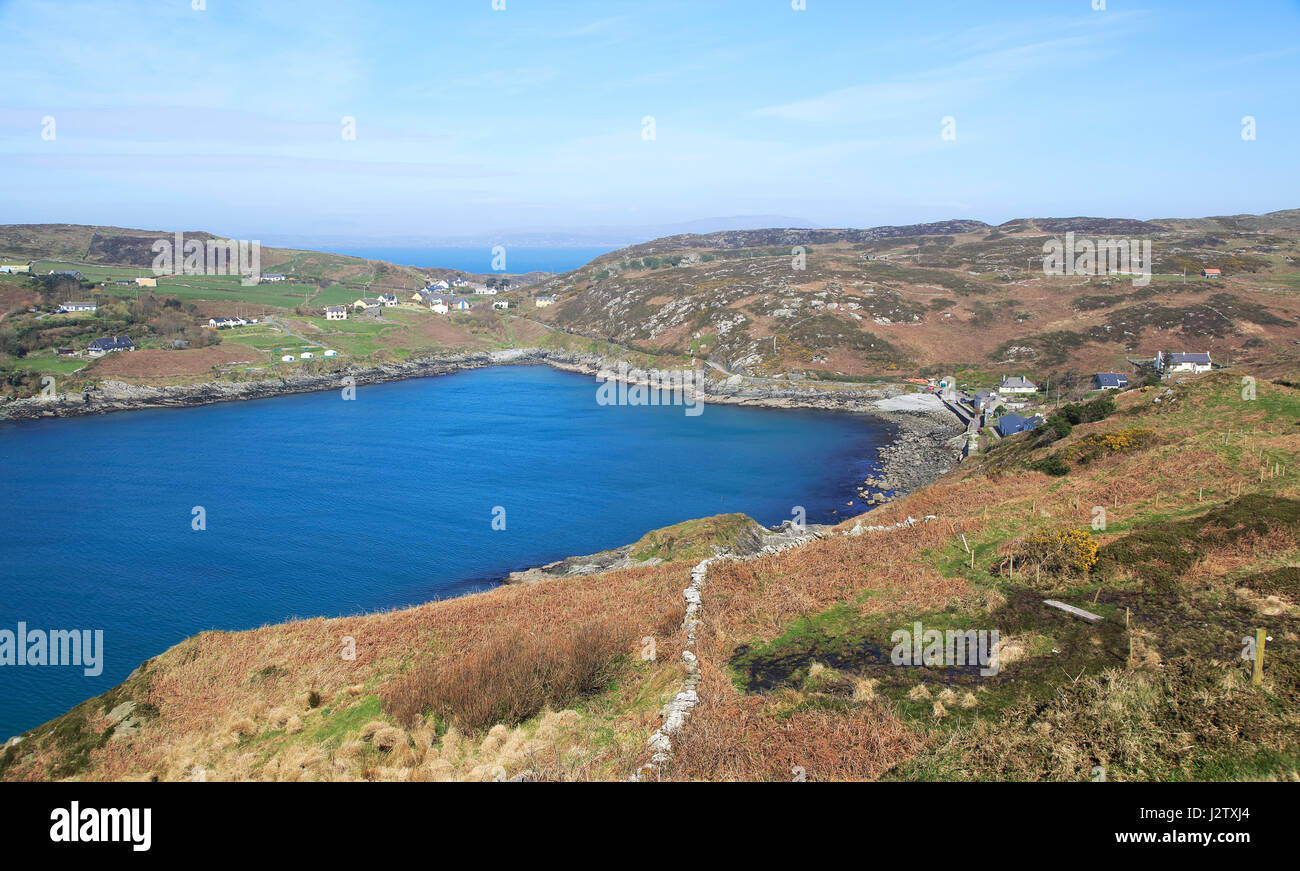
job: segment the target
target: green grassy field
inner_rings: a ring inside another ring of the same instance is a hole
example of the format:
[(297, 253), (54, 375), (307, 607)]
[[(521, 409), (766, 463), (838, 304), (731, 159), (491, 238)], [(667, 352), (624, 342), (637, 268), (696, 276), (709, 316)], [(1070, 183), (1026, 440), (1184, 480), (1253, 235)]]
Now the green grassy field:
[(16, 369), (24, 369), (31, 372), (42, 374), (67, 375), (78, 371), (88, 365), (90, 361), (82, 358), (72, 358), (41, 355), (43, 356), (30, 356), (14, 360), (12, 366)]
[(351, 356), (360, 356), (373, 353), (382, 346), (377, 340), (382, 336), (404, 330), (404, 326), (400, 324), (377, 322), (363, 316), (343, 321), (330, 321), (317, 317), (300, 317), (291, 319), (295, 322), (312, 325), (321, 330), (319, 334), (305, 328), (302, 333), (323, 343), (328, 347), (347, 353)]
[(268, 351), (282, 350), (287, 353), (295, 353), (303, 346), (303, 342), (271, 326), (265, 325), (258, 325), (221, 331), (222, 344), (242, 344), (259, 350)]
[(312, 304), (317, 306), (336, 305), (346, 305), (350, 307), (356, 300), (366, 295), (365, 291), (358, 287), (342, 285), (338, 285), (321, 289), (312, 300)]
[(242, 302), (284, 308), (292, 308), (308, 299), (315, 290), (314, 286), (287, 282), (266, 283), (250, 286), (241, 286), (239, 276), (181, 276), (158, 280), (158, 295), (168, 294), (185, 300), (208, 300)]

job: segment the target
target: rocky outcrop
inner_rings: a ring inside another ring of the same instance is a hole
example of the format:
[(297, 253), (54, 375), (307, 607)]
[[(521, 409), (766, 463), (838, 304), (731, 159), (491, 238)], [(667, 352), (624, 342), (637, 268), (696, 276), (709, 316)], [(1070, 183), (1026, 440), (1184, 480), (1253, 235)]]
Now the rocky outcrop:
[[(571, 557), (534, 568), (510, 573), (506, 579), (508, 584), (524, 584), (604, 573), (626, 568), (659, 564), (665, 560), (658, 557), (636, 559), (631, 555), (635, 544), (590, 555)], [(829, 530), (829, 526), (809, 524), (802, 531), (788, 520), (778, 527), (768, 531), (751, 520), (755, 533), (737, 538), (727, 548), (713, 547), (718, 555), (746, 557), (769, 552), (804, 539), (808, 535), (820, 535)]]
[(511, 572), (504, 581), (509, 584), (528, 584), (564, 578), (592, 575), (637, 566), (653, 565), (663, 561), (658, 558), (651, 558), (643, 561), (633, 560), (630, 555), (633, 545), (627, 545), (619, 548), (585, 556), (571, 557), (527, 570)]

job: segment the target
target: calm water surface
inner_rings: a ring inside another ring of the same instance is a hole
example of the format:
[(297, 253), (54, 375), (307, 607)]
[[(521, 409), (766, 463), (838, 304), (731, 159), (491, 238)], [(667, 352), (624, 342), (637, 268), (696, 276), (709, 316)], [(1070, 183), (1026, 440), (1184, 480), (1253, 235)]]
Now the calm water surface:
[[(511, 571), (633, 542), (648, 530), (700, 516), (741, 510), (768, 526), (790, 518), (793, 505), (805, 506), (811, 523), (854, 512), (845, 506), (891, 428), (875, 420), (846, 414), (709, 405), (695, 418), (678, 407), (609, 407), (596, 404), (594, 379), (537, 366), (496, 368), (357, 388), (353, 402), (329, 391), (187, 409), (138, 411), (95, 417), (0, 424), (0, 513), (6, 525), (0, 552), (0, 629), (103, 629), (104, 673), (92, 678), (71, 667), (0, 666), (0, 740), (43, 722), (121, 681), (142, 661), (201, 629), (244, 629), (296, 617), (345, 615), (413, 604), (487, 588)], [(206, 531), (191, 529), (194, 507), (206, 513)], [(504, 508), (506, 529), (494, 532), (491, 518)]]

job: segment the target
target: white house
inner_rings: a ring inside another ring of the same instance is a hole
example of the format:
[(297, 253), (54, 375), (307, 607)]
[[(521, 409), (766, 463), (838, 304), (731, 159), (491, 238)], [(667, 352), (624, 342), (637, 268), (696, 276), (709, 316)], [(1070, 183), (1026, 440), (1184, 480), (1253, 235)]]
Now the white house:
[(535, 304), (538, 309), (552, 305), (557, 302), (557, 298), (553, 296), (537, 296), (535, 299)]
[(93, 301), (79, 301), (75, 302), (66, 302), (61, 304), (58, 310), (59, 313), (86, 312), (93, 312), (97, 311), (97, 302)]
[(483, 287), (475, 290), (475, 293), (479, 295), (496, 295), (500, 291), (495, 287)]
[(6, 264), (4, 265), (0, 265), (0, 273), (10, 274), (15, 273), (28, 273), (30, 270), (30, 266), (23, 264)]
[(336, 350), (331, 349), (323, 351), (323, 355), (326, 357), (337, 357), (338, 353)]
[(223, 318), (211, 318), (208, 322), (208, 326), (215, 329), (239, 327), (249, 324), (247, 320), (237, 317)]
[(1154, 360), (1156, 370), (1165, 376), (1184, 373), (1195, 374), (1209, 371), (1213, 368), (1209, 352), (1163, 354), (1159, 351)]
[(325, 309), (325, 316), (327, 320), (346, 320), (348, 315), (346, 306), (327, 306)]
[(280, 358), (282, 362), (294, 362), (296, 358), (292, 355), (284, 355)]
[(1010, 377), (1004, 378), (999, 385), (998, 392), (1005, 395), (1010, 394), (1032, 394), (1037, 392), (1037, 386), (1031, 381), (1021, 376)]
[(431, 291), (446, 290), (450, 288), (450, 284), (446, 280), (440, 279), (439, 280), (431, 282), (426, 286), (425, 290)]
[(431, 311), (437, 314), (446, 314), (449, 312), (449, 308), (445, 302), (439, 299), (430, 306)]
[(310, 352), (304, 352), (299, 356), (304, 360), (310, 359), (314, 358), (314, 354)]
[(384, 307), (394, 307), (398, 305), (397, 297), (393, 294), (381, 294), (378, 298)]

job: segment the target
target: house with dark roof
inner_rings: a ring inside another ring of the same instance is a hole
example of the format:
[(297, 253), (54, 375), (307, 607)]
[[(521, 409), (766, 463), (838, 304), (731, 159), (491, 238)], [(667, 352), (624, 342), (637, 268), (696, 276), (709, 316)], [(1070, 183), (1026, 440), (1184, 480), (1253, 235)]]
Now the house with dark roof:
[(1092, 377), (1091, 390), (1126, 390), (1128, 387), (1128, 379), (1123, 373), (1097, 373)]
[(456, 300), (452, 305), (452, 309), (460, 311), (467, 311), (473, 308), (472, 304), (468, 299), (462, 298)]
[(78, 270), (50, 270), (49, 275), (55, 276), (72, 278), (78, 281), (84, 280), (83, 274)]
[(425, 288), (418, 291), (412, 296), (411, 301), (428, 306), (433, 306), (439, 303), (450, 305), (452, 301), (452, 296), (444, 293), (434, 288)]
[(1022, 432), (1035, 430), (1045, 419), (1039, 415), (1027, 418), (1015, 413), (1009, 413), (1000, 417), (996, 425), (997, 433), (1004, 438)]
[(1159, 351), (1154, 359), (1155, 369), (1164, 376), (1186, 373), (1195, 374), (1209, 371), (1213, 367), (1209, 352), (1181, 353), (1175, 353), (1165, 354)]
[(998, 392), (1004, 395), (1011, 394), (1031, 394), (1037, 392), (1037, 385), (1028, 379), (1021, 376), (1004, 377), (998, 387)]
[(93, 357), (100, 357), (115, 351), (131, 351), (136, 349), (132, 340), (126, 336), (115, 336), (113, 337), (100, 338), (91, 342), (87, 349), (87, 353)]

